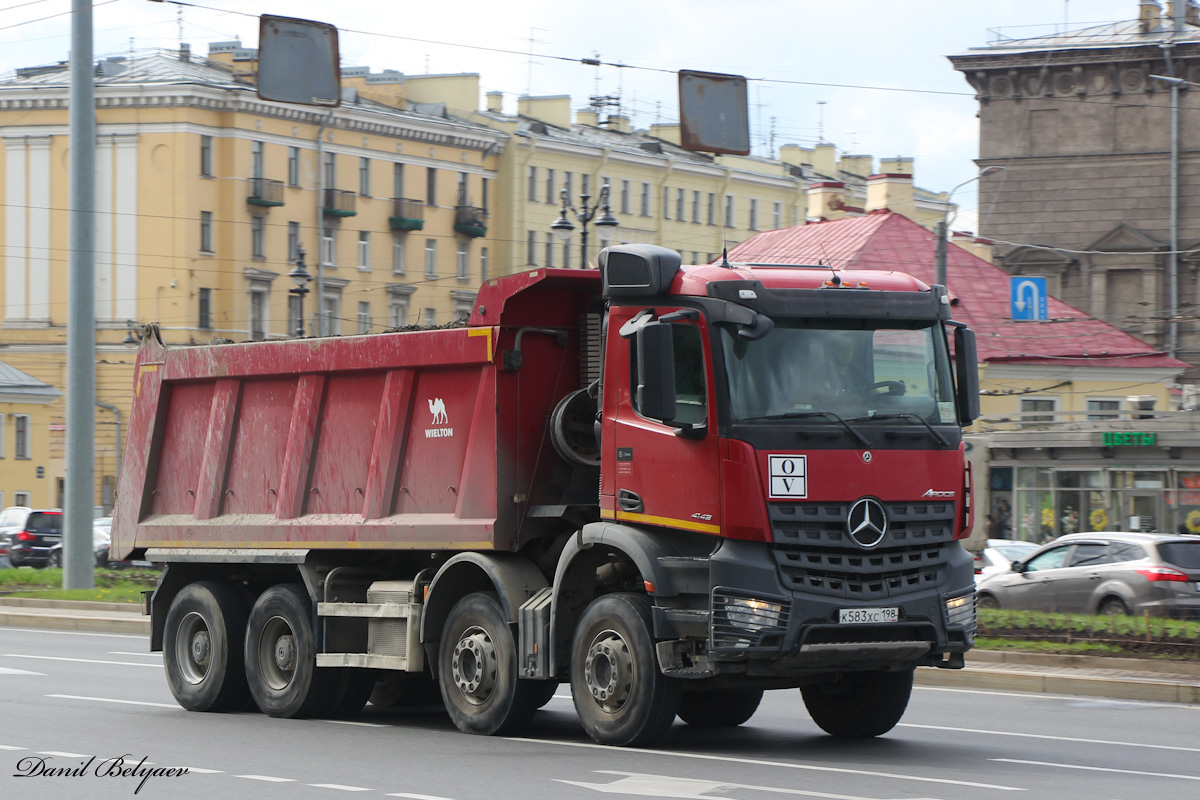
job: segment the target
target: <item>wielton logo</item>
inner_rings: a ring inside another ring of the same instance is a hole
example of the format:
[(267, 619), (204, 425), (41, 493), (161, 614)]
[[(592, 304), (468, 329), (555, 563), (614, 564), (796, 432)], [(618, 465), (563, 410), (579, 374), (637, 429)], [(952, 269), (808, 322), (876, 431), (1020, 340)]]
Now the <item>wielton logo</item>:
[[(427, 399), (429, 410), (432, 416), (431, 424), (434, 426), (441, 426), (448, 425), (448, 417), (443, 398)], [(453, 427), (432, 427), (425, 429), (425, 434), (426, 438), (447, 438), (453, 436)]]
[(882, 504), (872, 498), (864, 498), (857, 501), (851, 506), (847, 518), (847, 530), (850, 536), (856, 543), (865, 548), (871, 548), (877, 545), (884, 539), (887, 529), (887, 520), (886, 513)]

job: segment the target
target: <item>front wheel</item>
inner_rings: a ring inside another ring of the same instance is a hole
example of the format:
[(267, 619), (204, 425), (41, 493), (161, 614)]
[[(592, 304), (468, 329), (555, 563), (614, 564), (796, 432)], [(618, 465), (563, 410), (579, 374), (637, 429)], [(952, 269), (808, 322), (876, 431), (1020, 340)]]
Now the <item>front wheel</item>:
[(677, 716), (689, 726), (707, 728), (723, 728), (740, 726), (751, 718), (759, 706), (763, 696), (762, 689), (747, 689), (704, 693), (686, 692), (682, 696)]
[(680, 704), (681, 686), (679, 681), (665, 677), (658, 667), (651, 630), (651, 603), (644, 595), (622, 593), (606, 595), (593, 601), (584, 612), (574, 636), (570, 670), (573, 699), (579, 717), (587, 734), (602, 745), (635, 746), (647, 744), (660, 737), (670, 728)]
[(341, 676), (336, 670), (316, 668), (315, 645), (311, 619), (311, 603), (305, 591), (295, 584), (280, 584), (267, 589), (256, 601), (251, 611), (246, 635), (245, 654), (245, 668), (250, 690), (257, 706), (269, 716), (288, 718), (314, 716), (330, 710), (336, 700)]
[(164, 625), (163, 661), (170, 690), (181, 707), (193, 711), (225, 711), (241, 707), (247, 698), (247, 687), (243, 664), (243, 648), (248, 614), (247, 605), (240, 594), (227, 585), (213, 582), (197, 582), (185, 586), (171, 602)]
[(801, 689), (804, 702), (814, 722), (830, 735), (841, 738), (867, 738), (881, 735), (889, 731), (898, 723), (906, 709), (912, 690), (914, 670), (908, 669), (898, 672), (873, 671), (844, 673), (836, 680), (815, 684)]

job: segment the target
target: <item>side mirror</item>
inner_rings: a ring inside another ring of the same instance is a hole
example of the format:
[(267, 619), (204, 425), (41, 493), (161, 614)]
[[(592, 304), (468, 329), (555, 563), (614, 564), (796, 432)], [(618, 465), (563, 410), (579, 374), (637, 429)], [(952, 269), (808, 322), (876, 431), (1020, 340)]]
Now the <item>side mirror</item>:
[(956, 396), (958, 415), (962, 425), (968, 425), (980, 416), (980, 405), (977, 351), (975, 333), (968, 328), (955, 325), (954, 332), (955, 367), (957, 379)]
[(1010, 565), (1010, 571), (1018, 573), (1023, 573), (1025, 570), (1025, 566), (1023, 562), (1019, 561), (1013, 561)]
[(644, 325), (636, 335), (636, 342), (638, 365), (637, 385), (635, 389), (635, 397), (637, 408), (643, 416), (667, 423), (672, 422), (676, 415), (675, 371), (674, 358), (673, 331), (670, 323), (652, 322)]

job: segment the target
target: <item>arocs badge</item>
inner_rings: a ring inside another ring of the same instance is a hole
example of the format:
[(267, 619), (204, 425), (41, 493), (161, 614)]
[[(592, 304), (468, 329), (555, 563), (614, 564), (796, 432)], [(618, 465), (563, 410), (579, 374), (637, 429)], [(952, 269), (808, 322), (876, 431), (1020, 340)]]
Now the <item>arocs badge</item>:
[(769, 455), (769, 462), (770, 498), (802, 499), (807, 497), (806, 456)]

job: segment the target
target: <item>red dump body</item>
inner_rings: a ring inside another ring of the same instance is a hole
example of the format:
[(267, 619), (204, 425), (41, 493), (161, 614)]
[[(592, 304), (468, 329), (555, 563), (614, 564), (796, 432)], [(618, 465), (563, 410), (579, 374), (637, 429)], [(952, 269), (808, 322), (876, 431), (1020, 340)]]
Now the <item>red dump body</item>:
[[(595, 307), (600, 291), (599, 273), (574, 270), (538, 270), (490, 281), (480, 290), (469, 327), (356, 336), (165, 348), (156, 334), (146, 336), (137, 362), (130, 428), (113, 529), (112, 548), (115, 559), (146, 548), (518, 549), (524, 508), (554, 499), (547, 495), (558, 462), (544, 433), (546, 417), (564, 395), (580, 387), (587, 364), (581, 364), (579, 320)], [(503, 369), (503, 354), (516, 348), (518, 334), (528, 326), (520, 340), (521, 369)]]

